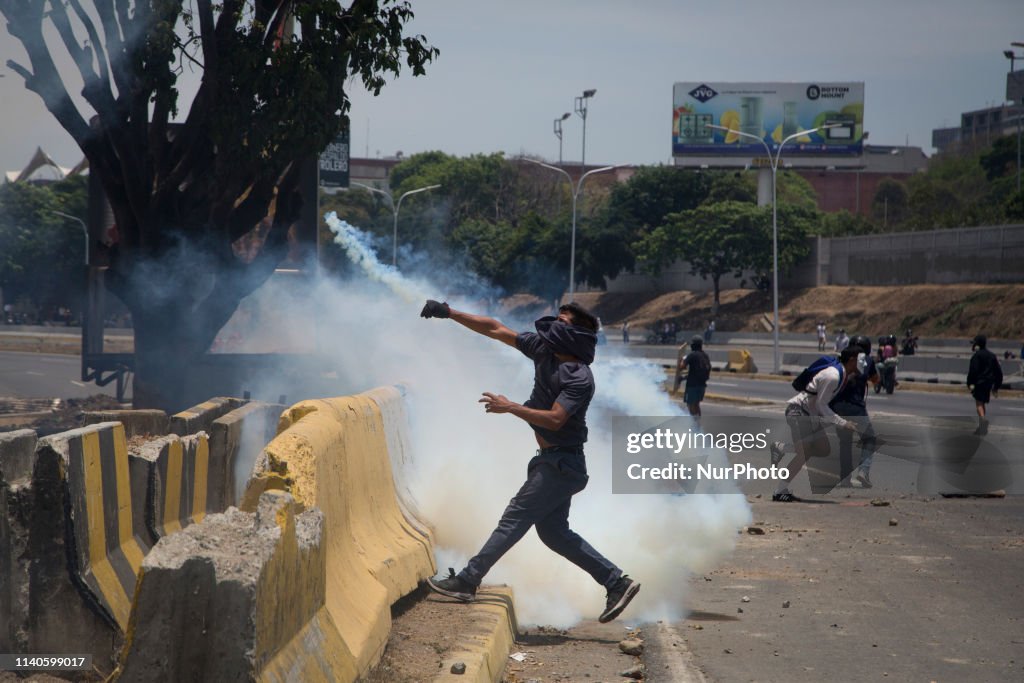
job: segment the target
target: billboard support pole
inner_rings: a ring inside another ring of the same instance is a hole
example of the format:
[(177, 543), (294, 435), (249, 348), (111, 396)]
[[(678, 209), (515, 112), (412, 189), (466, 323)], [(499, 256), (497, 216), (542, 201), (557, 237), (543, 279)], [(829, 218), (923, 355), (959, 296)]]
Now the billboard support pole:
[(829, 124), (812, 129), (795, 132), (781, 141), (773, 158), (771, 149), (765, 140), (755, 135), (748, 133), (713, 124), (705, 124), (710, 128), (734, 134), (760, 142), (764, 146), (771, 170), (772, 208), (772, 254), (773, 302), (773, 374), (780, 374), (779, 333), (778, 276), (778, 239), (777, 216), (777, 170), (783, 148), (786, 143), (801, 136), (808, 135), (829, 128), (837, 127), (842, 124)]

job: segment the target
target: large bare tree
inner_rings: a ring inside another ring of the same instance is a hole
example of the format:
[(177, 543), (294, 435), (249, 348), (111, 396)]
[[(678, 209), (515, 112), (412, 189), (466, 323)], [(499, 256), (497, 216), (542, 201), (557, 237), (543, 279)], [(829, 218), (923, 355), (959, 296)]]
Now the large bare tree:
[[(287, 253), (287, 230), (299, 219), (299, 162), (318, 152), (347, 126), (346, 77), (357, 77), (374, 95), (406, 65), (417, 76), (439, 52), (421, 35), (406, 35), (405, 26), (412, 17), (410, 2), (389, 0), (273, 0), (0, 0), (0, 13), (27, 53), (28, 63), (7, 62), (81, 147), (113, 210), (118, 240), (111, 248), (105, 283), (132, 312), (136, 343), (134, 396), (137, 407), (181, 408), (183, 368), (203, 354), (244, 297), (265, 281)], [(66, 51), (76, 67), (85, 107), (77, 106), (54, 60), (57, 51)], [(231, 246), (268, 216), (273, 216), (257, 254), (241, 254)], [(190, 104), (179, 117), (179, 75), (188, 68), (201, 70), (201, 81)]]

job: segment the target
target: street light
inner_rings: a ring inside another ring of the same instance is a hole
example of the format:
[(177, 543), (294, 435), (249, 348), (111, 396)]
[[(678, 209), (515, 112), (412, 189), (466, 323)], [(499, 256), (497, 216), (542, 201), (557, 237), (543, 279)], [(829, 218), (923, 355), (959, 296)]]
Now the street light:
[(769, 161), (772, 174), (772, 185), (773, 275), (773, 349), (774, 373), (778, 375), (780, 371), (779, 352), (779, 324), (778, 301), (778, 243), (776, 179), (777, 169), (783, 147), (786, 143), (795, 138), (842, 125), (838, 123), (833, 123), (807, 130), (799, 131), (788, 136), (780, 143), (773, 159), (770, 148), (763, 138), (752, 134), (713, 124), (705, 124), (710, 128), (733, 134), (760, 142), (764, 146)]
[[(1017, 192), (1021, 193), (1021, 118), (1024, 113), (1024, 99), (1020, 102), (1017, 102), (1017, 135)], [(1014, 61), (1019, 57), (1011, 50), (1005, 50), (1003, 54), (1011, 61), (1011, 73), (1014, 73)], [(1024, 44), (1018, 43), (1011, 43), (1012, 45), (1024, 47)]]
[(588, 176), (606, 171), (613, 170), (616, 166), (607, 166), (592, 170), (583, 174), (574, 189), (570, 174), (563, 169), (532, 159), (523, 157), (523, 160), (560, 173), (565, 176), (569, 183), (573, 201), (572, 210), (572, 222), (568, 301), (572, 302), (574, 295), (575, 240), (576, 232), (577, 198), (581, 192), (585, 180)]
[(563, 158), (562, 157), (562, 141), (563, 137), (562, 122), (571, 116), (571, 112), (565, 112), (560, 118), (554, 119), (554, 133), (559, 140), (559, 165), (561, 166)]
[(595, 89), (588, 89), (583, 91), (582, 96), (575, 97), (575, 104), (574, 109), (577, 114), (581, 116), (583, 123), (581, 165), (581, 175), (585, 170), (585, 156), (586, 134), (587, 100), (597, 94)]
[(358, 186), (370, 191), (383, 195), (389, 199), (393, 214), (393, 249), (392, 266), (397, 268), (397, 234), (399, 213), (402, 200), (407, 196), (441, 187), (440, 184), (431, 185), (407, 191), (400, 196), (396, 202), (391, 194), (383, 190), (353, 181), (349, 184)]
[(85, 239), (85, 245), (84, 262), (87, 267), (89, 264), (89, 239), (88, 228), (83, 220), (75, 216), (59, 211), (50, 209), (49, 211), (52, 213), (70, 220), (78, 222), (82, 228)]

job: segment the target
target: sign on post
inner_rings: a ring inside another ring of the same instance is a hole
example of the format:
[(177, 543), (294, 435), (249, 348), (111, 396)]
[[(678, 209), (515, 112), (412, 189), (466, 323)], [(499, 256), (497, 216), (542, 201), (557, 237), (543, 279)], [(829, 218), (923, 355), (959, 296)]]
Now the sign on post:
[(339, 134), (332, 143), (329, 143), (319, 156), (319, 171), (320, 185), (324, 187), (345, 188), (349, 187), (349, 165), (350, 157), (349, 134), (347, 130)]

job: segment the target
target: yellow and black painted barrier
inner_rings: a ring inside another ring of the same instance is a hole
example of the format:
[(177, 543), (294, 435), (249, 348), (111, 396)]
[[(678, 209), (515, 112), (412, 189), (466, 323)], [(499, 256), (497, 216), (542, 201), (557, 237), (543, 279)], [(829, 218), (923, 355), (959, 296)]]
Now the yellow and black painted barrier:
[(408, 517), (411, 506), (399, 502), (388, 449), (388, 432), (407, 429), (405, 424), (385, 423), (383, 406), (403, 400), (399, 389), (388, 387), (353, 396), (296, 403), (282, 414), (277, 437), (266, 446), (243, 498), (242, 509), (253, 510), (262, 492), (284, 488), (306, 507), (318, 507), (324, 514), (326, 562), (326, 613), (353, 659), (350, 663), (363, 675), (380, 659), (390, 631), (390, 606), (435, 572), (431, 537), (426, 524)]
[(68, 540), (73, 551), (69, 553), (70, 568), (95, 599), (106, 615), (123, 631), (127, 626), (136, 585), (136, 577), (149, 545), (134, 533), (127, 446), (123, 426), (119, 423), (103, 423), (82, 430), (67, 442), (67, 475), (66, 480), (70, 536)]
[(208, 512), (210, 456), (209, 441), (205, 433), (201, 433), (184, 437), (172, 435), (159, 439), (143, 446), (139, 457), (146, 463), (147, 475), (147, 492), (144, 514), (145, 525), (153, 543), (163, 537), (180, 530), (190, 524), (200, 522)]

